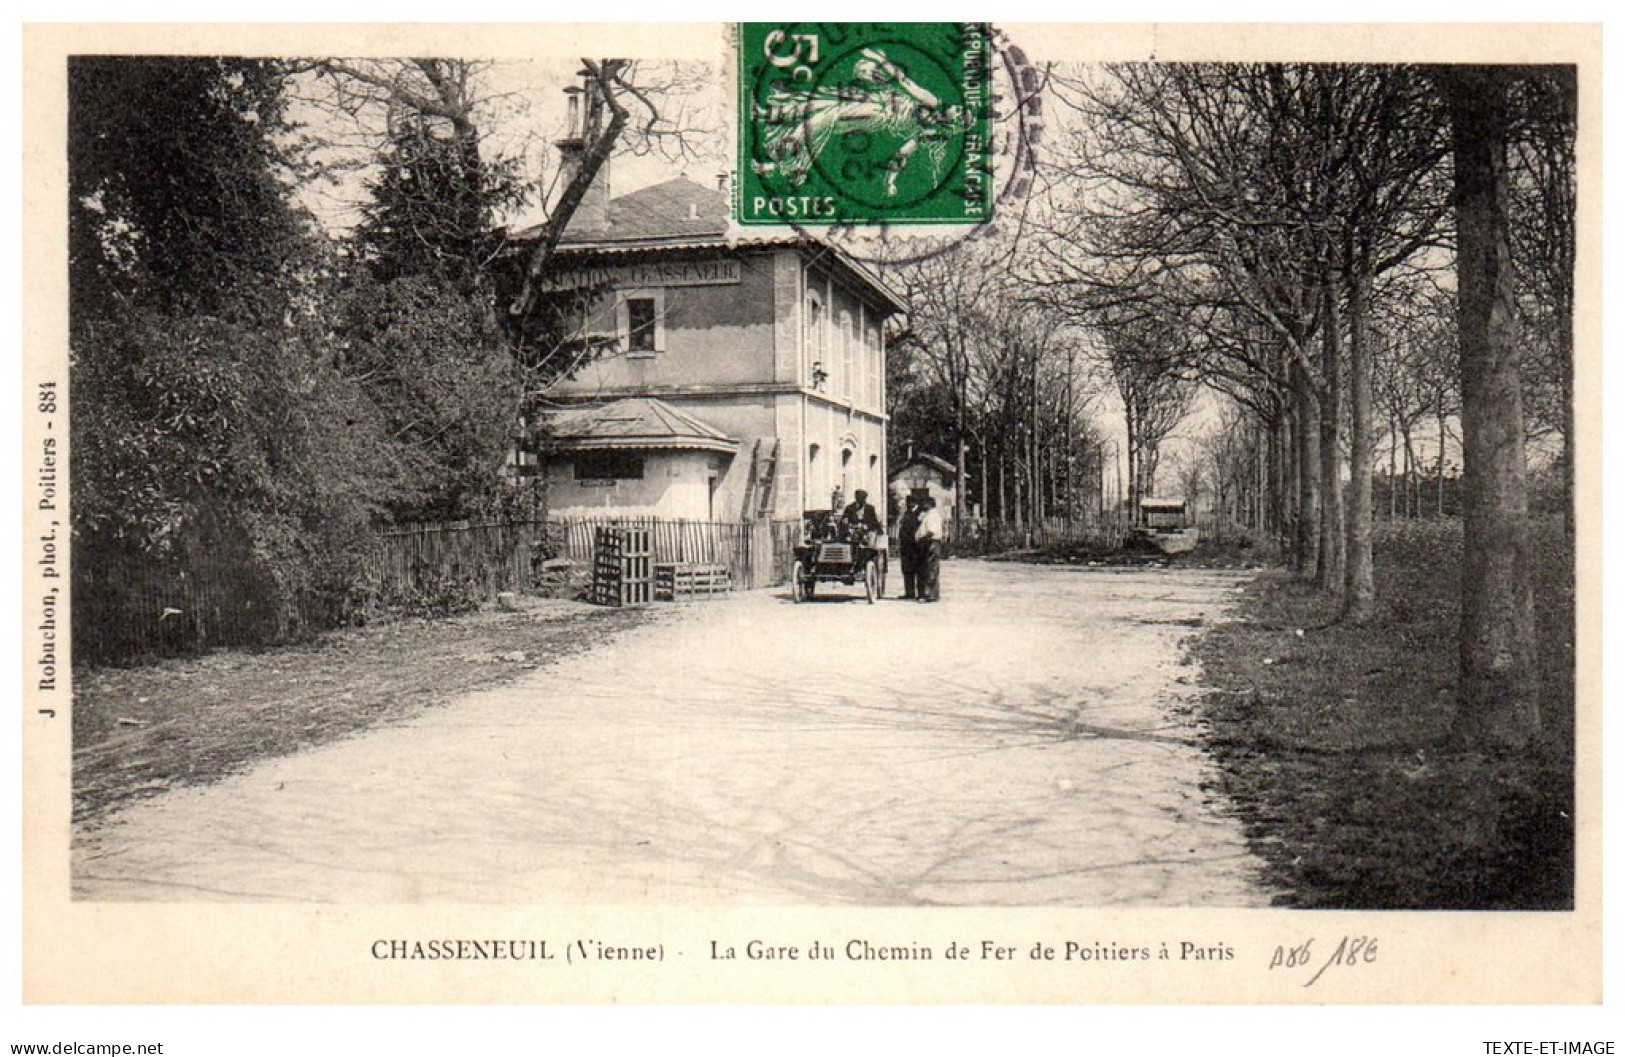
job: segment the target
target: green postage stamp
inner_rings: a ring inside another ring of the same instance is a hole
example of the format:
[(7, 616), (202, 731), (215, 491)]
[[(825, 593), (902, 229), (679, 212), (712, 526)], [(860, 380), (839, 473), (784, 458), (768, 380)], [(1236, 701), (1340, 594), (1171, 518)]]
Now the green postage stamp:
[(991, 208), (990, 121), (991, 37), (986, 25), (974, 23), (746, 23), (738, 30), (740, 163), (735, 206), (740, 224), (977, 224), (988, 220)]

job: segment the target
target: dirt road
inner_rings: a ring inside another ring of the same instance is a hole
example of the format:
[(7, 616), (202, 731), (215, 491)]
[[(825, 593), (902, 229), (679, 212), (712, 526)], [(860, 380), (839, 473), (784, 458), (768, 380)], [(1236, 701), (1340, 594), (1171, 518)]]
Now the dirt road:
[(814, 604), (793, 605), (784, 589), (698, 604), (497, 690), (474, 693), (403, 723), (273, 761), (208, 787), (179, 789), (84, 826), (74, 836), (75, 897), (102, 900), (411, 901), (863, 905), (1247, 906), (1269, 902), (1237, 824), (1204, 786), (1209, 764), (1195, 742), (1178, 642), (1233, 597), (1243, 574), (1159, 569), (1115, 571), (953, 561), (944, 567), (944, 601), (928, 606), (834, 589)]

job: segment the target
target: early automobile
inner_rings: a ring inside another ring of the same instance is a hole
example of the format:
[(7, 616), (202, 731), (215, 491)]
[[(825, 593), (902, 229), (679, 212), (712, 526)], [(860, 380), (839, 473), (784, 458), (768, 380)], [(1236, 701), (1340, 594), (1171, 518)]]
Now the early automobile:
[(887, 565), (886, 538), (861, 524), (837, 518), (832, 511), (806, 511), (803, 517), (803, 538), (795, 548), (790, 580), (794, 600), (799, 603), (813, 599), (820, 583), (863, 587), (867, 602), (872, 603), (884, 594)]

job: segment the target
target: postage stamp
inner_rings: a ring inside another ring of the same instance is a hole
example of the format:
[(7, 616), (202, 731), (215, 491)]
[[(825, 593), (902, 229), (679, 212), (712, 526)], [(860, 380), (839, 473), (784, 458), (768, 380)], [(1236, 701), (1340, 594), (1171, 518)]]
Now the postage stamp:
[(975, 224), (987, 220), (991, 208), (989, 150), (991, 51), (989, 28), (979, 23), (835, 24), (749, 23), (739, 27), (739, 173), (735, 218), (742, 224), (833, 224), (856, 221), (901, 224)]

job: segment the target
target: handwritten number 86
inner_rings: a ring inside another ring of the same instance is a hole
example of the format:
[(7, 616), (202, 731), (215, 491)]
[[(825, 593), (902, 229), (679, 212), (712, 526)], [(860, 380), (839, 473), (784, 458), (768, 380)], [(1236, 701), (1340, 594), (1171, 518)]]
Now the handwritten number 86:
[(1298, 945), (1292, 947), (1276, 946), (1269, 967), (1270, 969), (1283, 968), (1291, 969), (1306, 966), (1311, 956), (1313, 939), (1309, 939)]

